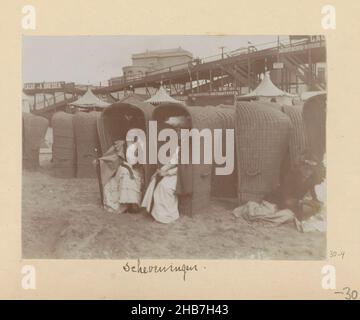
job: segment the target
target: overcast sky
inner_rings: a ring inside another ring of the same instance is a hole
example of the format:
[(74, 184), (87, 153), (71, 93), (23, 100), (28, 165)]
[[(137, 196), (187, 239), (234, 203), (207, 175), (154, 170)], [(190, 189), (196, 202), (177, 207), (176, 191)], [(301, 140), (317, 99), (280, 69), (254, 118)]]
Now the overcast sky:
[[(181, 47), (193, 53), (194, 57), (203, 58), (221, 53), (220, 46), (225, 46), (225, 51), (235, 50), (241, 47), (247, 46), (249, 40), (253, 45), (278, 41), (276, 36), (70, 36), (58, 37), (36, 36), (23, 36), (23, 82), (64, 81), (85, 84), (98, 84), (106, 81), (112, 77), (122, 75), (122, 66), (131, 65), (131, 55), (149, 50), (165, 49)], [(279, 38), (284, 40), (288, 37), (283, 36)]]

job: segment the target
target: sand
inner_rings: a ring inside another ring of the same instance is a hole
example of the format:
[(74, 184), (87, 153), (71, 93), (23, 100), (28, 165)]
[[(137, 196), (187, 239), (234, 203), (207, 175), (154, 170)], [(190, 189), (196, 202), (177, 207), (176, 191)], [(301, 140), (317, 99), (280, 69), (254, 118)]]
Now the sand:
[(150, 215), (145, 213), (135, 214), (110, 214), (101, 208), (97, 179), (61, 179), (53, 176), (49, 159), (42, 159), (42, 169), (36, 172), (23, 171), (22, 247), (23, 258), (52, 259), (131, 259), (141, 258), (168, 259), (244, 259), (317, 260), (324, 259), (326, 254), (326, 234), (317, 232), (301, 233), (290, 223), (276, 227), (258, 223), (250, 223), (242, 218), (236, 218), (231, 211), (237, 206), (234, 200), (214, 199), (208, 212), (191, 216), (181, 216), (179, 220), (169, 225), (164, 225), (154, 221)]

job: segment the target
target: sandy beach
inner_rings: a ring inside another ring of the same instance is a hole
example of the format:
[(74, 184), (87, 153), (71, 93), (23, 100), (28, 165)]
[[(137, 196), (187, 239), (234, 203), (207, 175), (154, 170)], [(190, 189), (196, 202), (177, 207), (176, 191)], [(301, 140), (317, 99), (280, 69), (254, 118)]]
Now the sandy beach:
[(35, 172), (23, 171), (22, 246), (23, 258), (58, 259), (132, 259), (140, 258), (173, 259), (248, 259), (313, 260), (325, 259), (326, 251), (326, 234), (317, 232), (307, 233), (299, 233), (292, 222), (277, 227), (256, 223), (250, 223), (233, 215), (232, 211), (236, 206), (236, 200), (213, 199), (209, 212), (195, 214), (191, 216), (181, 216), (179, 220), (169, 225), (164, 225), (154, 221), (150, 215), (145, 213), (135, 214), (110, 214), (101, 208), (97, 179), (63, 179), (54, 177), (48, 155), (42, 158), (40, 171)]

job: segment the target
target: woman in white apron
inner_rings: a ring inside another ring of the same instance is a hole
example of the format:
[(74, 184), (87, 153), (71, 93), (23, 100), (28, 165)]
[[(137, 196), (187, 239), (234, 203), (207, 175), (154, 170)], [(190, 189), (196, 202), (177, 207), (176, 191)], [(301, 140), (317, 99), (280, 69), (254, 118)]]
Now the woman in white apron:
[(179, 217), (178, 202), (178, 198), (176, 194), (177, 178), (177, 173), (178, 169), (176, 164), (179, 150), (179, 147), (177, 147), (176, 151), (171, 160), (169, 164), (162, 166), (156, 173), (156, 175), (153, 179), (156, 180), (156, 176), (161, 179), (157, 184), (154, 190), (153, 195), (153, 205), (151, 210), (151, 214), (156, 221), (163, 223), (170, 223), (176, 221)]
[[(142, 207), (146, 208), (156, 221), (167, 224), (175, 221), (179, 218), (178, 199), (176, 192), (178, 176), (178, 163), (180, 148), (178, 145), (168, 164), (166, 164), (156, 171), (151, 180), (144, 196)], [(170, 117), (165, 123), (174, 127), (175, 128), (179, 128), (185, 122), (184, 117)]]
[[(106, 158), (117, 157), (121, 160), (114, 175), (108, 178), (105, 182), (103, 192), (104, 198), (103, 200), (105, 209), (110, 212), (121, 213), (127, 212), (134, 213), (139, 211), (142, 195), (142, 188), (144, 181), (142, 169), (137, 163), (134, 154), (135, 153), (130, 150), (138, 148), (137, 142), (127, 141), (125, 146), (124, 141), (117, 141), (114, 145), (103, 158), (103, 163)], [(108, 169), (103, 165), (102, 172), (104, 177), (104, 171)]]

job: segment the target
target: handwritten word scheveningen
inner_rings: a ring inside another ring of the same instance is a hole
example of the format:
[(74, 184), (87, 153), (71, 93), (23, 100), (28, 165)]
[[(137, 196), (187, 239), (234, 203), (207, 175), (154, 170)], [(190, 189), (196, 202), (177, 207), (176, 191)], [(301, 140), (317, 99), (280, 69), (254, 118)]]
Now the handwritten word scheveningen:
[(186, 276), (188, 272), (199, 272), (197, 264), (191, 265), (184, 264), (178, 265), (174, 265), (173, 263), (166, 265), (156, 265), (158, 264), (143, 266), (142, 267), (140, 259), (138, 259), (136, 264), (132, 264), (128, 262), (122, 267), (125, 272), (129, 272), (143, 274), (169, 273), (182, 273), (183, 277), (183, 280), (186, 281)]

